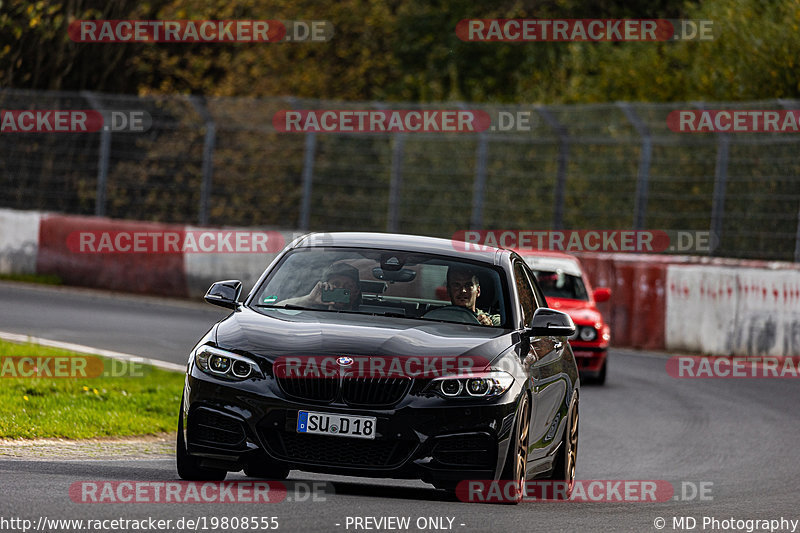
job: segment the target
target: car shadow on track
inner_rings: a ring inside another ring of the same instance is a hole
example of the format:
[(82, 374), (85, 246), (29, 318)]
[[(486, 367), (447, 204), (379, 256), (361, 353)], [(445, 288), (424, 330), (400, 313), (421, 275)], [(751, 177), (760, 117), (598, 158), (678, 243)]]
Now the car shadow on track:
[[(340, 495), (365, 496), (390, 499), (400, 499), (449, 502), (455, 502), (459, 501), (453, 493), (433, 488), (411, 487), (392, 485), (369, 484), (362, 482), (353, 482), (335, 481), (326, 483), (333, 486), (335, 494)], [(302, 488), (320, 480), (300, 479), (290, 479), (283, 482), (286, 486), (287, 491), (293, 491), (295, 483)]]
[[(69, 460), (63, 462), (43, 460), (32, 461), (17, 459), (4, 460), (0, 459), (0, 472), (24, 472), (28, 475), (57, 476), (66, 476), (74, 480), (101, 481), (181, 481), (174, 469), (174, 465), (161, 459), (156, 467), (151, 461), (133, 460), (129, 462), (117, 461)], [(361, 481), (331, 481), (320, 479), (293, 478), (281, 481), (286, 487), (287, 492), (294, 493), (320, 482), (333, 489), (333, 494), (341, 495), (362, 496), (377, 498), (449, 502), (459, 502), (453, 493), (433, 488), (377, 484)], [(235, 474), (227, 480), (237, 482), (261, 480), (258, 478), (249, 478)]]

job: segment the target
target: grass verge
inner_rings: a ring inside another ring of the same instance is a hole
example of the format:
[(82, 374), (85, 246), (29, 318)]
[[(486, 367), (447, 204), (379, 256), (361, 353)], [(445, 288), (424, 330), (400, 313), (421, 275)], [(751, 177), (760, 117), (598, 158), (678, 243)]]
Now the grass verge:
[[(144, 435), (175, 431), (184, 377), (182, 373), (167, 371), (146, 365), (140, 366), (134, 376), (85, 378), (23, 377), (6, 377), (14, 374), (7, 371), (6, 361), (8, 357), (86, 357), (82, 354), (31, 344), (18, 344), (0, 340), (0, 356), (3, 360), (0, 366), (0, 438), (12, 439), (59, 438), (80, 439), (96, 437)], [(91, 356), (102, 360), (106, 368), (111, 368), (112, 360)]]
[(59, 276), (55, 275), (30, 274), (8, 273), (0, 273), (0, 281), (14, 281), (52, 285), (62, 285), (63, 281)]

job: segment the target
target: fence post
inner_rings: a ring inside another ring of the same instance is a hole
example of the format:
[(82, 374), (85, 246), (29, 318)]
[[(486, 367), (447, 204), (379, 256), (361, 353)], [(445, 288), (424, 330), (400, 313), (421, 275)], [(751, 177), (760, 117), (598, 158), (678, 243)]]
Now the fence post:
[[(795, 241), (794, 258), (794, 262), (800, 262), (800, 202), (798, 202), (798, 206), (797, 223)], [(796, 108), (797, 101), (791, 101), (784, 99), (778, 99), (778, 102), (783, 108), (788, 110)]]
[(404, 152), (405, 134), (397, 133), (392, 136), (393, 143), (392, 156), (390, 175), (390, 183), (388, 203), (387, 224), (387, 232), (394, 233), (398, 232), (399, 222), (399, 198), (402, 185), (402, 165)]
[(554, 195), (554, 204), (553, 229), (559, 230), (563, 228), (563, 215), (565, 196), (566, 174), (569, 152), (569, 135), (566, 127), (557, 120), (548, 109), (543, 106), (535, 106), (538, 112), (550, 128), (554, 130), (559, 138), (559, 148), (556, 184)]
[(299, 225), (299, 229), (303, 231), (308, 231), (310, 224), (310, 214), (314, 164), (316, 151), (316, 132), (307, 132), (305, 136), (304, 145), (304, 155), (302, 175), (303, 190), (300, 213)]
[(480, 229), (483, 224), (483, 211), (485, 190), (487, 174), (488, 144), (488, 135), (484, 132), (478, 133), (478, 141), (476, 149), (476, 166), (473, 190), (472, 212), (471, 216), (470, 225), (471, 229)]
[[(488, 137), (485, 131), (478, 132), (476, 151), (475, 173), (473, 187), (472, 209), (470, 220), (470, 228), (475, 229), (480, 229), (483, 224), (483, 211), (487, 173), (488, 145)], [(459, 109), (466, 110), (466, 106), (462, 101), (457, 104)]]
[(639, 163), (634, 210), (634, 230), (642, 230), (645, 224), (649, 191), (649, 175), (652, 157), (652, 137), (649, 129), (636, 113), (629, 102), (617, 102), (616, 105), (622, 110), (626, 117), (635, 128), (642, 139), (642, 143)]
[[(308, 231), (310, 226), (310, 220), (311, 200), (313, 189), (313, 176), (316, 153), (316, 132), (309, 131), (305, 133), (304, 144), (303, 167), (301, 176), (302, 182), (302, 193), (298, 224), (298, 228), (302, 231)], [(297, 99), (294, 97), (287, 98), (290, 107), (295, 111), (297, 107)]]
[(200, 115), (204, 122), (205, 131), (203, 152), (202, 173), (202, 179), (198, 223), (200, 225), (207, 225), (209, 217), (208, 215), (213, 173), (213, 152), (215, 147), (216, 137), (216, 128), (215, 123), (205, 104), (205, 98), (197, 96), (190, 96), (190, 101), (196, 112)]
[(798, 210), (797, 225), (795, 241), (794, 262), (800, 263), (800, 203), (798, 203)]
[[(96, 191), (96, 195), (95, 216), (105, 216), (106, 210), (106, 199), (109, 164), (111, 144), (111, 131), (107, 124), (104, 124), (101, 133), (98, 166), (98, 171)], [(95, 111), (102, 113), (101, 105), (96, 96), (91, 91), (81, 91), (81, 95), (85, 98)]]
[[(725, 202), (730, 139), (728, 133), (716, 132), (717, 144), (717, 154), (715, 164), (715, 173), (714, 186), (712, 200), (712, 208), (710, 225), (711, 235), (711, 241), (709, 249), (709, 255), (713, 256), (721, 243), (725, 206)], [(701, 111), (705, 109), (704, 102), (696, 102), (694, 105)]]

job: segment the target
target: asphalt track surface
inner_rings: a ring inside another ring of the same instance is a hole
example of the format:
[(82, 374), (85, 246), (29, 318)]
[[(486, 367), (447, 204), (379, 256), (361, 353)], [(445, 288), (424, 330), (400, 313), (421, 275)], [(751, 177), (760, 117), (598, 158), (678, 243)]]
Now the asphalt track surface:
[[(375, 531), (347, 525), (347, 517), (411, 517), (409, 528), (392, 531), (658, 531), (654, 524), (660, 516), (667, 521), (662, 531), (675, 531), (673, 517), (694, 517), (697, 521), (694, 531), (728, 531), (723, 520), (799, 520), (800, 456), (800, 384), (797, 379), (726, 379), (678, 380), (665, 372), (666, 354), (613, 350), (607, 386), (582, 388), (580, 434), (577, 474), (578, 480), (663, 480), (671, 482), (679, 499), (684, 486), (688, 501), (672, 500), (654, 503), (616, 502), (524, 502), (516, 506), (464, 503), (421, 482), (349, 478), (293, 472), (286, 483), (289, 499), (273, 504), (84, 504), (72, 502), (67, 490), (76, 481), (169, 481), (178, 480), (172, 460), (40, 460), (0, 459), (0, 525), (3, 518), (69, 518), (116, 519), (277, 516), (280, 531)], [(83, 344), (183, 364), (192, 345), (224, 311), (202, 304), (60, 288), (48, 288), (0, 282), (0, 330)], [(328, 490), (315, 501), (303, 499), (305, 482), (324, 481)], [(417, 528), (417, 520), (444, 516), (444, 529)], [(710, 499), (689, 498), (700, 483), (710, 483)], [(716, 529), (702, 523), (705, 516), (721, 521)], [(229, 475), (228, 480), (247, 480), (241, 473)]]

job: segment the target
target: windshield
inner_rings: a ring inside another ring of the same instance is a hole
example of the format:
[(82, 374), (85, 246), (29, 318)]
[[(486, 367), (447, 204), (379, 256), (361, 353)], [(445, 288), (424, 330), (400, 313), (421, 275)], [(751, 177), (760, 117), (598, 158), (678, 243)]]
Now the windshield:
[(562, 298), (584, 300), (588, 301), (589, 297), (581, 277), (567, 274), (560, 270), (555, 271), (533, 270), (539, 284), (546, 297)]
[(487, 266), (434, 255), (372, 249), (320, 248), (296, 249), (287, 254), (259, 288), (250, 306), (261, 312), (276, 308), (365, 314), (479, 325), (490, 327), (504, 327), (508, 320), (506, 286), (497, 270)]

